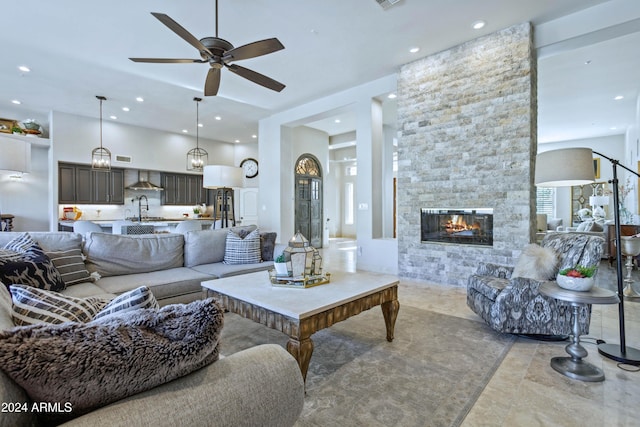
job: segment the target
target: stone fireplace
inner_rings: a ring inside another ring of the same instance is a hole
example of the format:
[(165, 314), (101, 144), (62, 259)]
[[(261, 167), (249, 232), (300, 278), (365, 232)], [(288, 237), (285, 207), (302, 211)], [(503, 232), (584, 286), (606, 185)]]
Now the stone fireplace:
[[(536, 131), (536, 59), (530, 23), (522, 23), (418, 60), (402, 67), (398, 82), (398, 272), (399, 276), (464, 287), (469, 276), (482, 263), (514, 265), (522, 247), (535, 240), (535, 190), (533, 178), (537, 148)], [(447, 207), (454, 211), (459, 207), (492, 207), (491, 218), (478, 210), (467, 212), (439, 212)], [(422, 216), (425, 209), (434, 215), (430, 220)], [(422, 230), (423, 224), (436, 227), (430, 231)], [(457, 224), (461, 216), (466, 225)], [(493, 231), (487, 231), (490, 220)]]
[(423, 208), (421, 211), (421, 242), (433, 242), (457, 244), (488, 246), (493, 246), (493, 209), (429, 209)]

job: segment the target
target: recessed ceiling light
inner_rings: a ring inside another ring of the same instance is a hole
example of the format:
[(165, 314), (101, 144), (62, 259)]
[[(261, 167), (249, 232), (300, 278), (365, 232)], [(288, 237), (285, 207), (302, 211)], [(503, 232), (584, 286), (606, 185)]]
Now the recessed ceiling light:
[(136, 100), (138, 102), (144, 102), (144, 98), (140, 97), (137, 97)]
[(619, 95), (615, 97), (614, 100), (622, 100), (624, 97), (625, 96)]
[(241, 141), (238, 139), (236, 139), (235, 142), (238, 143)]
[(22, 65), (17, 67), (19, 68), (18, 69), (23, 72), (29, 72), (31, 71), (29, 67)]
[(117, 118), (117, 116), (113, 115), (111, 115), (110, 118), (114, 120), (118, 119)]
[(472, 28), (478, 30), (483, 28), (486, 24), (486, 22), (482, 20), (477, 20), (472, 23)]
[(253, 134), (255, 135), (252, 135), (252, 138), (255, 139), (257, 138), (257, 135)]
[(614, 127), (610, 127), (610, 130), (617, 130), (617, 127), (613, 126)]
[(215, 116), (215, 120), (221, 120), (221, 117), (219, 116)]
[(341, 120), (339, 119), (335, 119), (334, 122), (337, 123), (341, 123)]
[(21, 101), (15, 99), (11, 101), (13, 104), (20, 105), (21, 103)]
[(130, 108), (128, 107), (123, 107), (122, 110), (126, 112), (129, 112), (130, 110)]
[(420, 51), (420, 48), (418, 47), (413, 47), (409, 49), (409, 52), (412, 53), (416, 53)]
[(182, 132), (184, 133), (188, 133), (188, 130), (187, 129), (183, 129)]
[(203, 127), (203, 124), (202, 123), (198, 123), (198, 125), (197, 126), (201, 128)]
[(388, 95), (388, 98), (390, 99), (394, 99), (398, 96), (394, 93), (392, 93)]

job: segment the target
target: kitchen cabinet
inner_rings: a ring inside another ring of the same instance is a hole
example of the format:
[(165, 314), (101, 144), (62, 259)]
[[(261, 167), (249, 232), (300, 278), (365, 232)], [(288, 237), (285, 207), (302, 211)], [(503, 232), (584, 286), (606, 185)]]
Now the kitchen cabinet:
[(112, 168), (109, 173), (92, 171), (91, 167), (87, 165), (59, 163), (58, 173), (58, 181), (59, 185), (58, 192), (60, 204), (124, 204), (124, 170), (120, 169)]
[(164, 189), (161, 196), (161, 201), (163, 205), (193, 205), (207, 203), (206, 190), (202, 186), (202, 176), (198, 175), (167, 173), (161, 173), (161, 184)]

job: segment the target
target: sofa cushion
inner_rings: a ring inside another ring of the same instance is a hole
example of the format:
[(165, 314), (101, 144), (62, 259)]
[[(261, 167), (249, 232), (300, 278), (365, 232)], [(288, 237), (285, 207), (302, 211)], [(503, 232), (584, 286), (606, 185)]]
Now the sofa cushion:
[(159, 310), (149, 309), (132, 311), (119, 316), (111, 316), (88, 323), (67, 323), (59, 325), (34, 325), (0, 332), (0, 368), (20, 385), (35, 402), (66, 402), (74, 410), (70, 413), (43, 413), (46, 422), (59, 422), (79, 416), (92, 410), (183, 376), (218, 359), (218, 343), (223, 323), (223, 312), (212, 298), (185, 305), (171, 305)]
[(30, 237), (28, 233), (24, 233), (6, 244), (4, 249), (0, 251), (0, 279), (5, 285), (18, 284), (23, 284), (43, 289), (58, 291), (65, 288), (65, 284), (60, 275), (51, 261), (39, 245)]
[(559, 257), (553, 249), (542, 247), (536, 244), (529, 244), (524, 248), (519, 257), (513, 270), (512, 277), (521, 277), (530, 278), (536, 280), (553, 280), (558, 272)]
[[(74, 232), (44, 232), (30, 231), (29, 234), (45, 252), (72, 249), (82, 249), (82, 235)], [(13, 239), (23, 234), (23, 232), (4, 232), (0, 234), (0, 246), (3, 246)]]
[(148, 286), (157, 300), (160, 301), (166, 298), (193, 293), (198, 293), (202, 291), (201, 282), (207, 280), (213, 279), (212, 276), (195, 271), (189, 268), (181, 267), (165, 270), (146, 273), (140, 273), (123, 276), (115, 276), (102, 278), (96, 284), (101, 288), (104, 293), (119, 295), (135, 287), (142, 285)]
[(50, 259), (59, 273), (66, 286), (70, 286), (85, 282), (94, 281), (87, 269), (84, 262), (84, 256), (79, 248), (76, 248), (59, 251), (53, 251), (45, 252)]
[(249, 264), (261, 262), (260, 241), (260, 234), (258, 228), (250, 232), (243, 237), (233, 230), (232, 229), (227, 232), (224, 262), (226, 264)]
[(90, 233), (86, 238), (84, 253), (87, 257), (86, 261), (87, 269), (91, 272), (97, 272), (102, 277), (149, 272), (178, 267), (183, 267), (183, 254), (184, 238), (182, 234), (159, 234), (134, 236), (102, 233)]
[(184, 263), (185, 267), (192, 267), (198, 265), (220, 262), (224, 261), (227, 231), (226, 229), (209, 230), (192, 231), (184, 235)]
[(218, 263), (198, 265), (192, 268), (195, 271), (208, 275), (213, 276), (213, 278), (221, 278), (243, 274), (251, 273), (261, 271), (265, 271), (273, 268), (273, 262), (267, 261), (263, 262), (248, 264), (232, 264)]
[(483, 275), (474, 274), (469, 277), (467, 285), (469, 289), (473, 289), (487, 298), (492, 301), (495, 301), (498, 296), (509, 283), (509, 279)]
[(12, 298), (12, 315), (13, 323), (18, 326), (37, 324), (58, 324), (66, 322), (90, 322), (107, 303), (107, 301), (99, 298), (76, 298), (49, 291), (22, 285), (11, 285), (10, 290)]
[(104, 306), (95, 316), (93, 320), (101, 319), (114, 314), (122, 314), (131, 311), (141, 309), (159, 309), (159, 304), (147, 286), (141, 286), (137, 288), (120, 295)]

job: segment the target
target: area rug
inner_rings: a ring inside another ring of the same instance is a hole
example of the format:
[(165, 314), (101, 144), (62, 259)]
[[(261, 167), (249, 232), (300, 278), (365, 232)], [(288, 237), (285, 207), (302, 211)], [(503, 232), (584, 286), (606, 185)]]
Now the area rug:
[[(481, 323), (401, 305), (396, 325), (394, 342), (387, 342), (383, 317), (379, 306), (313, 335), (314, 349), (307, 376), (304, 410), (296, 426), (431, 426), (435, 427), (459, 426), (504, 358), (514, 341), (513, 336), (497, 334)], [(286, 346), (287, 337), (283, 334), (227, 312), (221, 342), (221, 354), (228, 355), (252, 346), (265, 343), (276, 343)]]

